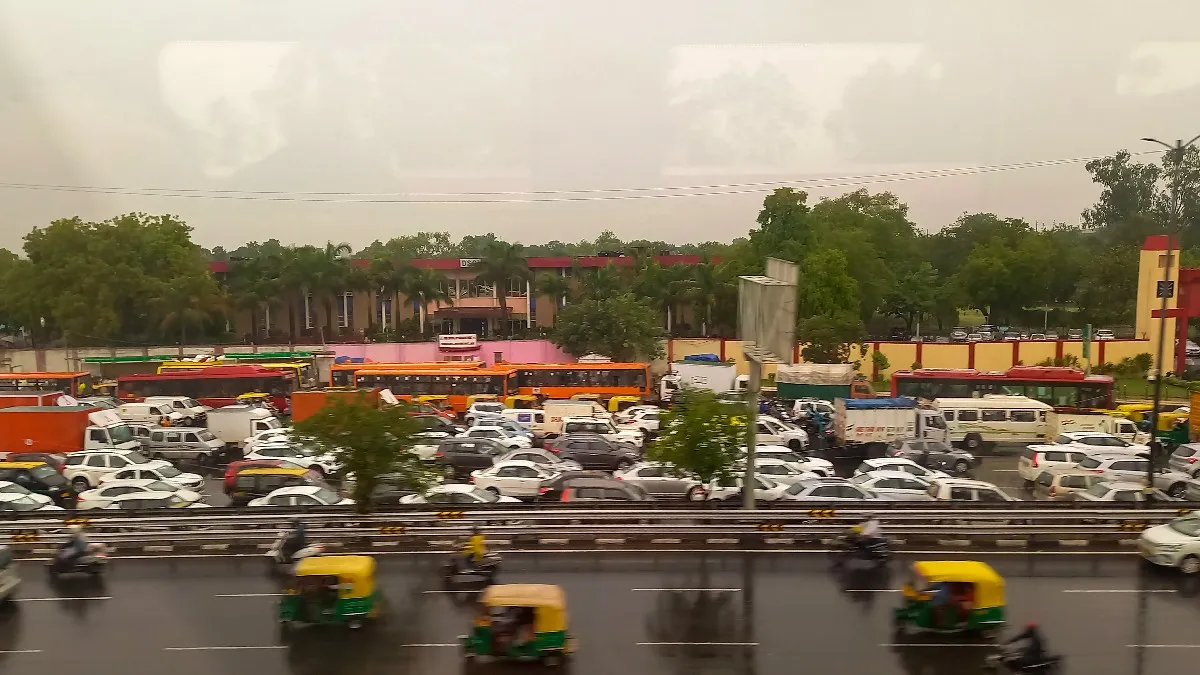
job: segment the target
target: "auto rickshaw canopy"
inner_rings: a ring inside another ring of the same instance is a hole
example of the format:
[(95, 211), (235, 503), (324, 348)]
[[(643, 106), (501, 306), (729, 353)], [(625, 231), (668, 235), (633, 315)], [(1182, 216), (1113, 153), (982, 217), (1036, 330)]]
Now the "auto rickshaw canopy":
[(634, 396), (621, 396), (613, 396), (608, 402), (608, 408), (609, 412), (621, 412), (626, 408), (640, 404), (641, 398)]
[(305, 558), (296, 564), (295, 573), (296, 578), (311, 576), (330, 576), (337, 577), (341, 583), (350, 585), (350, 589), (343, 589), (340, 595), (344, 597), (368, 597), (374, 592), (376, 562), (372, 557), (356, 555), (329, 555)]
[(514, 409), (520, 408), (521, 409), (533, 408), (538, 400), (538, 396), (534, 395), (513, 395), (505, 398), (504, 403), (507, 408)]
[(1005, 581), (995, 570), (985, 563), (974, 561), (919, 561), (913, 564), (913, 572), (927, 583), (969, 583), (975, 586), (975, 605), (980, 608), (1005, 606)]
[(531, 607), (535, 609), (535, 619), (534, 630), (538, 633), (560, 631), (566, 630), (567, 620), (565, 591), (559, 586), (544, 584), (504, 584), (489, 586), (481, 596), (480, 603), (484, 608), (501, 607)]

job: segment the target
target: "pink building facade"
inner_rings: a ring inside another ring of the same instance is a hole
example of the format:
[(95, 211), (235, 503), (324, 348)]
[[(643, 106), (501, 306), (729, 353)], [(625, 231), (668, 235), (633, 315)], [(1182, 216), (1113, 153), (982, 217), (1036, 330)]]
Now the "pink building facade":
[(474, 348), (446, 349), (437, 342), (344, 344), (330, 345), (339, 357), (364, 358), (380, 362), (429, 362), (451, 360), (479, 360), (490, 366), (500, 363), (573, 363), (575, 359), (547, 340), (487, 340), (477, 342)]

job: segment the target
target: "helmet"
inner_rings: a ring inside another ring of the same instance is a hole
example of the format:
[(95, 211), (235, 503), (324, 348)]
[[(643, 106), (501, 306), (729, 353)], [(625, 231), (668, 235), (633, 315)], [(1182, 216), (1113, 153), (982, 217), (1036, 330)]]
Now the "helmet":
[(67, 527), (69, 533), (74, 535), (75, 534), (80, 534), (83, 530), (82, 526), (77, 524), (73, 524)]
[(293, 528), (300, 527), (302, 523), (302, 521), (298, 518), (293, 518), (290, 522), (290, 524)]
[(477, 525), (472, 527), (472, 534), (477, 535), (481, 533), (480, 527)]
[(1038, 625), (1036, 621), (1031, 621), (1027, 623), (1026, 627), (1029, 629), (1034, 629), (1038, 628)]

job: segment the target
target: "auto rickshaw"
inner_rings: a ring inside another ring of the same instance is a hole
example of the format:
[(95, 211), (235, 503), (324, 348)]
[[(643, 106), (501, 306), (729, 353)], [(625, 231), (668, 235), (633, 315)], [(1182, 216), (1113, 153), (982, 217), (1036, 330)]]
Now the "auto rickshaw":
[(903, 589), (903, 604), (894, 610), (893, 623), (896, 631), (917, 630), (945, 633), (977, 632), (986, 635), (996, 634), (1005, 624), (1005, 584), (1003, 578), (985, 563), (973, 561), (918, 561), (912, 566), (910, 579)]
[(375, 583), (375, 561), (371, 556), (349, 555), (331, 555), (306, 558), (296, 563), (294, 575), (279, 605), (279, 620), (284, 629), (294, 624), (309, 625), (346, 625), (352, 628), (360, 628), (365, 620), (377, 618), (381, 612), (382, 599)]
[(450, 408), (449, 397), (446, 395), (422, 395), (416, 397), (415, 402), (421, 404), (426, 404), (440, 411), (444, 411)]
[(559, 586), (538, 584), (491, 585), (481, 595), (471, 634), (460, 636), (465, 658), (486, 657), (519, 660), (540, 660), (549, 665), (557, 665), (574, 652), (574, 637), (567, 629), (568, 617), (564, 590)]
[(621, 395), (610, 398), (608, 404), (608, 411), (612, 413), (620, 413), (633, 406), (641, 404), (640, 398), (635, 396), (619, 396)]
[(1143, 421), (1153, 409), (1153, 404), (1125, 404), (1117, 406), (1114, 412), (1119, 416), (1123, 416), (1140, 425)]
[(602, 399), (602, 395), (595, 393), (579, 393), (571, 396), (569, 400), (582, 401), (590, 401), (599, 403)]
[(499, 402), (499, 397), (494, 394), (477, 394), (473, 395), (469, 395), (466, 400), (466, 407), (468, 408), (475, 403), (494, 402)]
[(504, 401), (506, 407), (512, 409), (530, 409), (535, 408), (540, 398), (535, 395), (515, 395), (506, 397)]

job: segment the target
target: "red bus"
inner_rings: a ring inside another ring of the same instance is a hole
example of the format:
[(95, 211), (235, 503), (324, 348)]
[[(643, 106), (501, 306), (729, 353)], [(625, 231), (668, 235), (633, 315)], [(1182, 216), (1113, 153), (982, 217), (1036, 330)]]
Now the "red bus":
[(1021, 395), (1049, 404), (1057, 409), (1070, 410), (1109, 409), (1114, 408), (1113, 377), (1099, 375), (1086, 375), (1083, 371), (1067, 367), (1029, 366), (1015, 366), (1005, 371), (980, 371), (972, 369), (923, 369), (894, 371), (891, 381), (891, 396), (907, 396), (926, 399), (947, 398), (969, 398), (992, 394)]
[(250, 365), (198, 367), (194, 370), (172, 370), (158, 374), (140, 374), (123, 376), (117, 379), (117, 399), (126, 402), (136, 402), (150, 396), (188, 396), (205, 405), (216, 408), (235, 404), (239, 395), (250, 393), (265, 393), (270, 395), (272, 403), (279, 412), (285, 412), (289, 409), (291, 393), (297, 388), (295, 374), (292, 370)]

